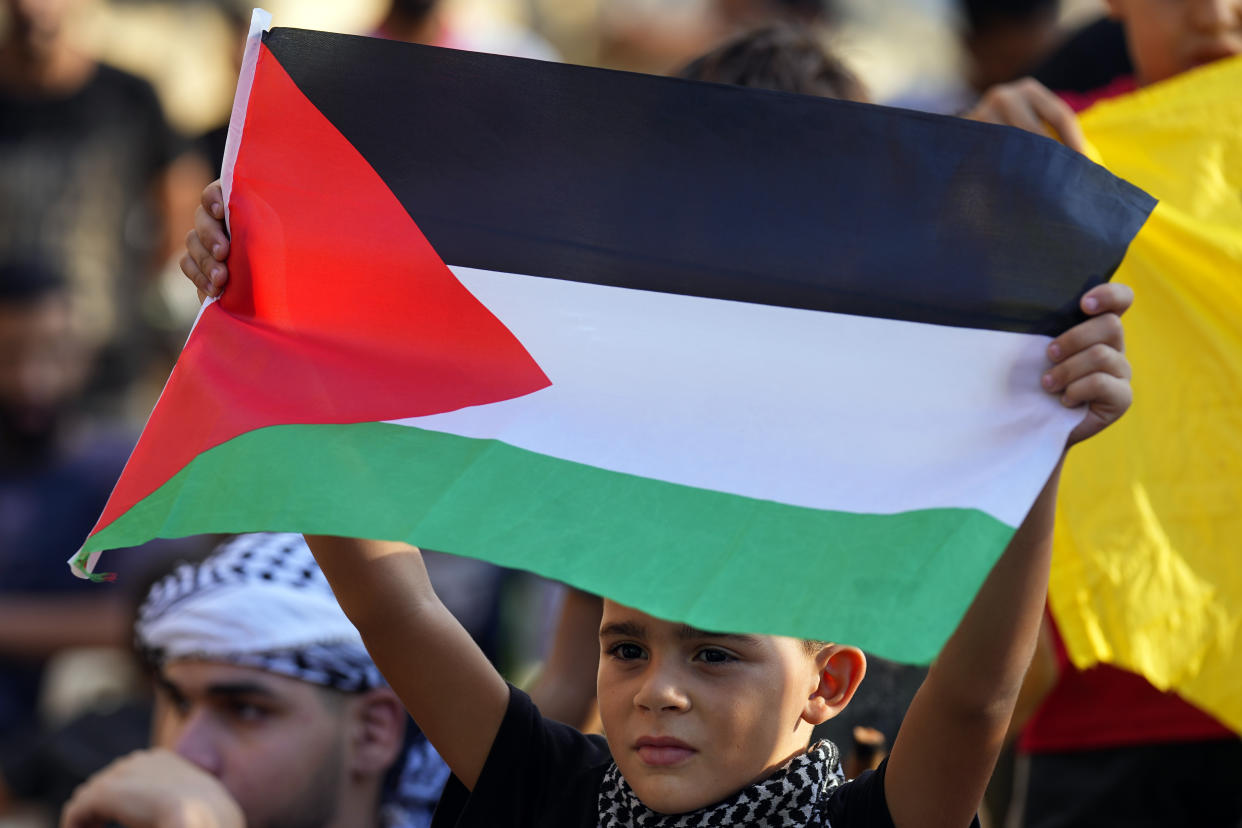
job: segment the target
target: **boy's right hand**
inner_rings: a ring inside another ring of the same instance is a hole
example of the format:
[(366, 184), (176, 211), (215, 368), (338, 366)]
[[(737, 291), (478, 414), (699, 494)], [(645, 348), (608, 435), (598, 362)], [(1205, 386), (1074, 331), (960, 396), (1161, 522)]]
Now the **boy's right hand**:
[(195, 226), (186, 236), (186, 254), (180, 259), (180, 266), (184, 274), (196, 285), (201, 303), (206, 297), (219, 297), (229, 276), (224, 263), (229, 253), (229, 241), (224, 224), (224, 199), (220, 180), (215, 180), (203, 190), (201, 202), (195, 213)]
[(977, 121), (1018, 127), (1027, 131), (1059, 140), (1069, 148), (1081, 153), (1085, 151), (1085, 138), (1074, 111), (1054, 93), (1034, 78), (1027, 77), (1010, 83), (994, 86), (986, 91), (974, 108), (965, 113), (964, 117)]

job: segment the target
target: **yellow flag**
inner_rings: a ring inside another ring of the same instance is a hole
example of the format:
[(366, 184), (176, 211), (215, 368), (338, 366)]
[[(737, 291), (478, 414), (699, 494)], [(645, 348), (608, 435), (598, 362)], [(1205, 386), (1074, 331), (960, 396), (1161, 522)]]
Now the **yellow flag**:
[(1242, 58), (1232, 58), (1095, 106), (1081, 117), (1094, 160), (1161, 200), (1132, 245), (1114, 279), (1134, 287), (1137, 302), (1125, 319), (1128, 355), (1134, 369), (1134, 405), (1117, 425), (1071, 451), (1060, 495), (1050, 602), (1071, 657), (1079, 668), (1103, 661), (1142, 674), (1158, 688), (1172, 690), (1242, 733), (1242, 93)]

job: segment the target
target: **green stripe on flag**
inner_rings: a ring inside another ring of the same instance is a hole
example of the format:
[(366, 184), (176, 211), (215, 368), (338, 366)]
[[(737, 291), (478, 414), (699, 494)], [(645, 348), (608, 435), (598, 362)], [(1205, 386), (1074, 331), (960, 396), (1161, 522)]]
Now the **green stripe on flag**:
[[(663, 616), (710, 630), (776, 633), (848, 642), (890, 659), (926, 663), (940, 650), (1014, 529), (978, 510), (951, 508), (878, 515), (814, 510), (652, 480), (549, 457), (500, 443), (381, 423), (341, 425), (286, 425), (254, 430), (203, 453), (151, 495), (88, 540), (84, 551), (130, 546), (150, 539), (214, 532), (285, 531), (393, 539), (533, 571)], [(394, 511), (392, 492), (404, 493), (408, 508)]]

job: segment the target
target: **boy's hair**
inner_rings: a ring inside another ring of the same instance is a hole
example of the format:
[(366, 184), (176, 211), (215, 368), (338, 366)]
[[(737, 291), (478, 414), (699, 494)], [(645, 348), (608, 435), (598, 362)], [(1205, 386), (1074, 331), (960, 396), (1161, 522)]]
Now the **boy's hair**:
[(759, 28), (728, 41), (721, 46), (694, 60), (677, 74), (683, 78), (865, 102), (868, 97), (864, 84), (841, 61), (827, 51), (819, 39), (811, 30), (788, 24), (774, 24)]
[(802, 639), (803, 648), (808, 655), (813, 656), (829, 644), (829, 642), (809, 639)]

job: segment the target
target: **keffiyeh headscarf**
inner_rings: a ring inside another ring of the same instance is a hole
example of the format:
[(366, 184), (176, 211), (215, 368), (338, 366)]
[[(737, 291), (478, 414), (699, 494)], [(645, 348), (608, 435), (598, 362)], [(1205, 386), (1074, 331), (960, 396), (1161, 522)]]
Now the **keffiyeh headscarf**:
[[(228, 541), (201, 562), (182, 565), (152, 586), (139, 610), (135, 631), (137, 648), (156, 669), (169, 662), (192, 658), (251, 667), (347, 693), (358, 693), (386, 685), (366, 650), (360, 635), (342, 611), (301, 534), (247, 534)], [(385, 825), (395, 828), (426, 826), (449, 770), (421, 734), (409, 741), (402, 768), (382, 808)]]
[(807, 751), (795, 757), (771, 775), (743, 789), (723, 802), (685, 814), (667, 815), (650, 810), (639, 800), (614, 763), (605, 774), (599, 796), (599, 828), (706, 828), (710, 826), (747, 826), (751, 828), (830, 828), (824, 813), (830, 794), (846, 780), (840, 766), (838, 750), (831, 742), (821, 741)]
[(155, 666), (191, 657), (257, 668), (346, 692), (360, 692), (382, 685), (383, 680), (370, 658), (356, 629), (344, 614), (301, 536), (296, 534), (251, 534), (234, 537), (201, 562), (183, 565), (153, 585), (139, 611), (135, 632), (139, 648)]

